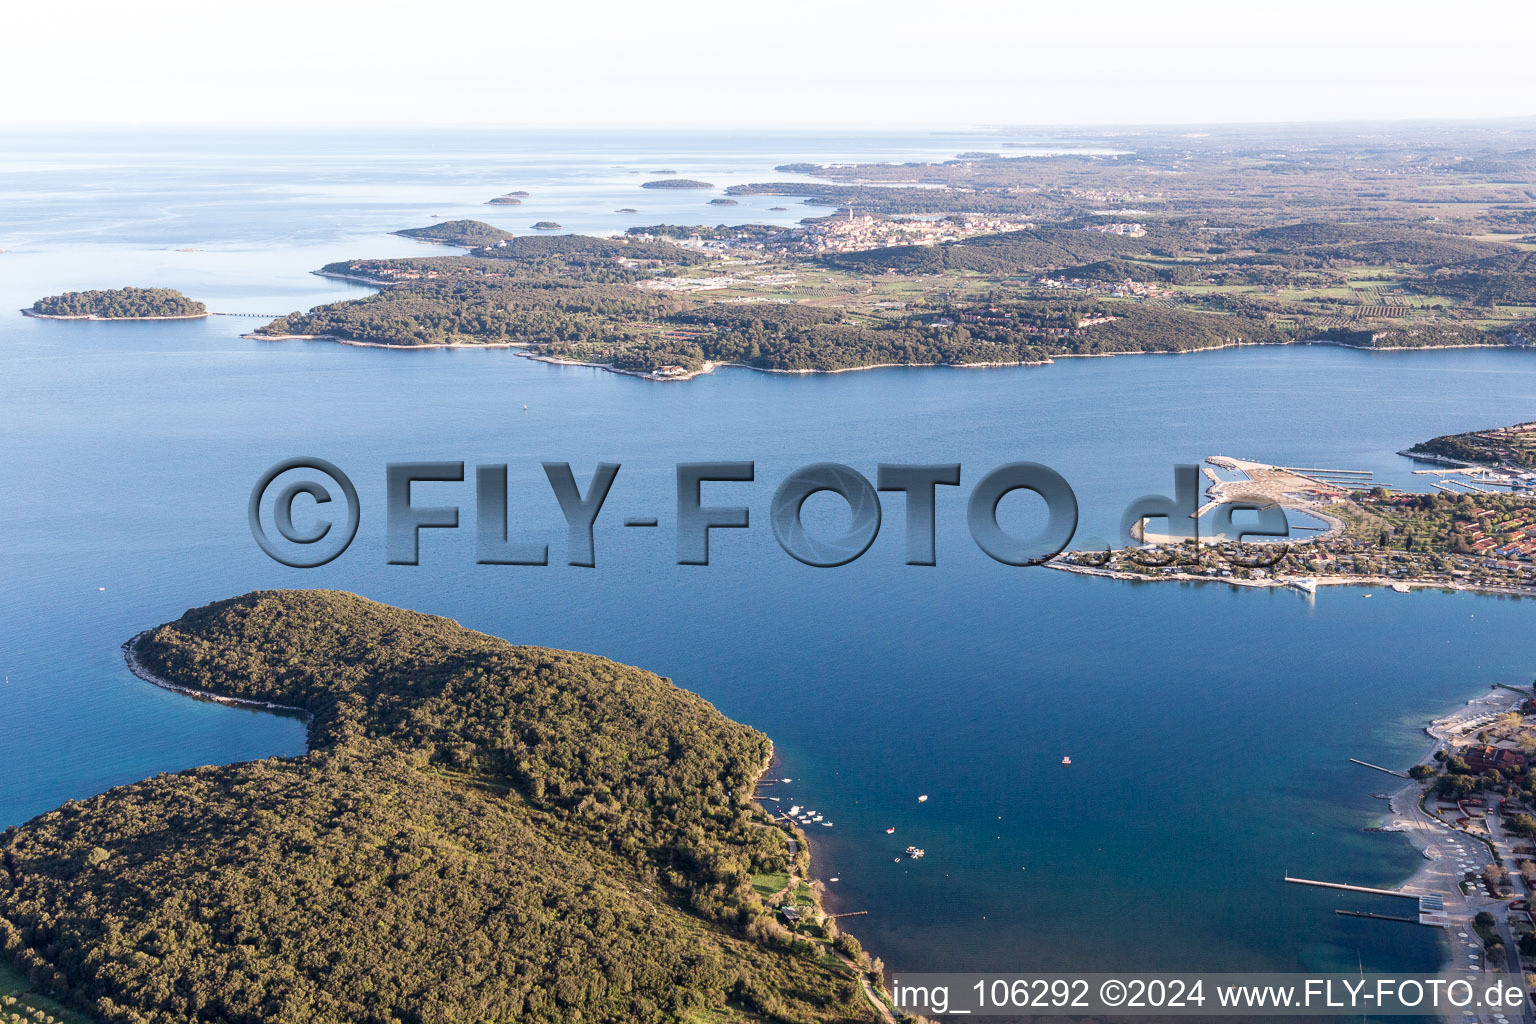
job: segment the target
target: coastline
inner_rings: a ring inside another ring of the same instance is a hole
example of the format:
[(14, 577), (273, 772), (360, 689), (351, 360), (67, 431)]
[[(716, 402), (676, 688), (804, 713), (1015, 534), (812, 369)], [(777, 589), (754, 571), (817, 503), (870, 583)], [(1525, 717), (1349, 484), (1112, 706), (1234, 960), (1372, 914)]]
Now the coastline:
[(308, 726), (313, 720), (312, 713), (302, 708), (274, 703), (231, 697), (172, 683), (149, 670), (137, 657), (137, 643), (153, 630), (144, 630), (124, 642), (121, 647), (127, 667), (135, 676), (158, 687), (193, 698), (236, 707), (298, 715)]
[(120, 317), (109, 317), (92, 314), (46, 314), (27, 309), (20, 309), (22, 315), (33, 318), (42, 319), (74, 321), (120, 322), (185, 320), (206, 318), (217, 315), (209, 310), (201, 313), (157, 316)]
[[(809, 868), (811, 861), (811, 845), (807, 833), (783, 812), (774, 812), (765, 807), (757, 792), (764, 778), (776, 763), (776, 750), (770, 738), (769, 753), (760, 771), (753, 777), (750, 803), (766, 821), (761, 827), (781, 829), (786, 833), (789, 849), (788, 881), (780, 896), (796, 888), (796, 882), (804, 882), (808, 888), (813, 905), (819, 914), (835, 922), (835, 915), (829, 914), (825, 903), (826, 895), (825, 887), (821, 881), (812, 877)], [(853, 972), (866, 999), (884, 1024), (897, 1024), (897, 1020), (891, 1009), (890, 998), (883, 972), (877, 972), (867, 965), (879, 960), (861, 943), (866, 959), (862, 964), (840, 950), (833, 948), (829, 951)], [(797, 862), (803, 850), (807, 869), (804, 877), (799, 876)]]
[[(1466, 901), (1450, 863), (1451, 857), (1440, 849), (1437, 838), (1485, 846), (1497, 860), (1490, 841), (1458, 829), (1425, 806), (1423, 782), (1410, 780), (1385, 795), (1390, 812), (1377, 827), (1404, 835), (1421, 858), (1421, 862), (1410, 875), (1392, 888), (1405, 892), (1445, 896), (1449, 908), (1451, 899), (1461, 897), (1467, 918), (1479, 908)], [(1475, 726), (1478, 715), (1503, 713), (1517, 708), (1527, 698), (1524, 694), (1496, 689), (1489, 694), (1467, 700), (1462, 706), (1436, 718), (1421, 727), (1422, 733), (1431, 739), (1429, 746), (1413, 763), (1430, 763), (1436, 752), (1448, 749), (1452, 739)], [(1456, 968), (1455, 947), (1450, 934), (1450, 925), (1446, 925), (1441, 937), (1441, 971)], [(1489, 899), (1488, 904), (1503, 902)]]
[[(686, 381), (724, 367), (739, 368), (764, 373), (799, 375), (824, 374), (828, 375), (886, 369), (921, 369), (925, 368), (984, 369), (1048, 366), (1065, 359), (1105, 359), (1126, 356), (1186, 356), (1237, 348), (1283, 347), (1321, 345), (1360, 351), (1387, 353), (1460, 349), (1517, 349), (1531, 346), (1506, 343), (1408, 346), (1382, 348), (1354, 345), (1327, 339), (1298, 339), (1278, 342), (1234, 342), (1182, 350), (1130, 350), (1113, 352), (1057, 353), (1044, 359), (955, 363), (949, 362), (885, 362), (833, 368), (792, 368), (762, 367), (744, 363), (706, 361), (701, 369), (668, 375), (617, 367), (610, 363), (567, 359), (525, 351), (519, 353), (530, 359), (557, 365), (590, 367), (659, 382)], [(333, 335), (266, 335), (249, 333), (240, 336), (245, 339), (267, 341), (300, 340), (323, 340), (361, 347), (401, 350), (432, 349), (508, 349), (527, 350), (538, 342), (458, 342), (415, 345), (398, 345), (345, 338)], [(315, 275), (385, 288), (391, 283), (359, 276), (316, 270)]]
[(1310, 580), (1315, 586), (1362, 586), (1384, 588), (1403, 593), (1416, 589), (1455, 591), (1501, 596), (1536, 597), (1536, 589), (1495, 586), (1446, 580), (1416, 580), (1367, 575), (1311, 575), (1304, 577), (1290, 577), (1255, 579), (1238, 579), (1179, 572), (1149, 575), (1067, 563), (1057, 558), (1042, 564), (1046, 568), (1082, 575), (1144, 583), (1181, 582), (1219, 584), (1237, 588), (1280, 589), (1291, 588), (1302, 579)]

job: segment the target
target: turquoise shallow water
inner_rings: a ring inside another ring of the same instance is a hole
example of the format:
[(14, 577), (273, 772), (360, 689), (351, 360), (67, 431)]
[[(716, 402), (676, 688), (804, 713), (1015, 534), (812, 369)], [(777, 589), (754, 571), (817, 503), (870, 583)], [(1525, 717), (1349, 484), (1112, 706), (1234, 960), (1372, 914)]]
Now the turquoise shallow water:
[[(0, 316), (1, 543), (6, 573), (0, 604), (0, 826), (158, 771), (302, 750), (297, 721), (191, 701), (136, 681), (121, 664), (119, 643), (193, 605), (265, 586), (341, 587), (521, 641), (593, 651), (664, 673), (774, 737), (789, 784), (773, 791), (822, 812), (836, 827), (814, 831), (817, 866), (841, 909), (870, 909), (850, 927), (897, 969), (1224, 969), (1426, 968), (1435, 960), (1430, 932), (1334, 917), (1338, 898), (1281, 885), (1285, 871), (1370, 884), (1396, 882), (1417, 860), (1401, 837), (1360, 832), (1379, 812), (1380, 779), (1345, 758), (1405, 766), (1422, 750), (1422, 722), (1495, 683), (1531, 680), (1531, 602), (1465, 595), (1259, 592), (1193, 585), (1131, 585), (1002, 566), (981, 555), (963, 529), (968, 485), (1000, 463), (1031, 458), (1062, 471), (1082, 502), (1082, 536), (1107, 535), (1130, 499), (1172, 487), (1172, 465), (1223, 453), (1279, 462), (1369, 469), (1402, 485), (1415, 481), (1396, 449), (1433, 434), (1528, 418), (1536, 401), (1536, 355), (1499, 350), (1378, 355), (1319, 347), (1068, 361), (1050, 367), (786, 376), (727, 370), (677, 386), (531, 362), (504, 351), (399, 352), (238, 339), (251, 322), (224, 318), (165, 324), (58, 323)], [(579, 140), (556, 173), (538, 139), (467, 168), (358, 140), (342, 156), (297, 142), (267, 164), (197, 150), (187, 162), (60, 153), (0, 166), (0, 211), (0, 309), (67, 287), (153, 282), (181, 287), (219, 307), (275, 312), (350, 293), (306, 272), (331, 258), (422, 251), (384, 230), (476, 211), (437, 195), (436, 167), (465, 198), (557, 182), (591, 167), (694, 167), (686, 158), (758, 179), (783, 159), (855, 157), (861, 140), (800, 137), (732, 148), (719, 140)], [(864, 558), (840, 570), (809, 569), (780, 552), (766, 523), (772, 489), (795, 466), (841, 460), (873, 477), (878, 462), (962, 462), (965, 487), (939, 490), (938, 567), (905, 566), (901, 505), (888, 499), (882, 535)], [(552, 543), (549, 568), (475, 566), (471, 484), (418, 487), (418, 501), (463, 504), (465, 529), (424, 535), (419, 567), (384, 564), (383, 464), (411, 458), (509, 463), (518, 527)], [(365, 513), (353, 548), (321, 570), (286, 570), (259, 553), (245, 525), (246, 493), (267, 465), (299, 453), (332, 459), (356, 480)], [(755, 459), (756, 483), (712, 485), (708, 499), (751, 506), (753, 528), (715, 534), (709, 568), (675, 565), (672, 466), (702, 459)], [(624, 465), (597, 528), (597, 568), (564, 566), (564, 530), (538, 462), (568, 459), (583, 483), (598, 460)], [(930, 139), (867, 141), (872, 150), (922, 156), (948, 144)], [(605, 207), (623, 205), (628, 174), (585, 185)], [(624, 530), (626, 515), (658, 515), (660, 530)], [(909, 842), (929, 851), (921, 864), (891, 860)], [(131, 182), (155, 200), (100, 187), (101, 180)]]

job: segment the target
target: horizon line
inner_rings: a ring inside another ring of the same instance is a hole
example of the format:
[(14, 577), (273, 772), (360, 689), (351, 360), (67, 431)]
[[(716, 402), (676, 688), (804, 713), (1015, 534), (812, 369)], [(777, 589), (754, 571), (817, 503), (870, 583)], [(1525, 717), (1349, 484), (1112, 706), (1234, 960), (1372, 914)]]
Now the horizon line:
[(592, 132), (639, 134), (658, 130), (682, 132), (841, 132), (861, 134), (900, 132), (967, 135), (1067, 129), (1096, 132), (1189, 129), (1368, 126), (1375, 125), (1528, 126), (1536, 130), (1536, 111), (1518, 115), (1457, 116), (1415, 115), (1335, 118), (1280, 118), (1249, 120), (1089, 121), (1078, 120), (949, 124), (918, 122), (875, 125), (852, 125), (829, 122), (770, 122), (749, 126), (728, 123), (628, 122), (622, 124), (584, 123), (465, 121), (424, 121), (420, 122), (256, 120), (238, 122), (216, 121), (67, 121), (0, 121), (0, 131), (29, 131), (59, 133), (87, 131), (125, 133), (150, 130), (242, 131), (271, 129), (290, 130), (383, 130), (412, 132), (454, 130), (541, 131), (569, 133)]

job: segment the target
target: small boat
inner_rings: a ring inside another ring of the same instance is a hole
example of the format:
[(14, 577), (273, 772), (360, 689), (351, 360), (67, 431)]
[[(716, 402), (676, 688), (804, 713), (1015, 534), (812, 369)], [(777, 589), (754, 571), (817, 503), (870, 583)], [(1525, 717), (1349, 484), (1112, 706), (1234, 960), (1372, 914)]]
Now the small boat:
[(790, 816), (795, 816), (799, 815), (803, 808), (799, 805), (792, 805), (789, 811)]
[(928, 795), (925, 794), (918, 797), (918, 802), (921, 803), (927, 802), (929, 798)]
[(831, 882), (838, 882), (840, 879), (837, 877), (833, 877), (828, 880)]
[(792, 782), (792, 779), (787, 778), (783, 778), (778, 781), (788, 784)]
[(1070, 756), (1063, 756), (1061, 763), (1063, 765), (1068, 765), (1068, 766), (1072, 764), (1072, 760)]
[(824, 827), (832, 827), (834, 823), (827, 821), (823, 821), (819, 823)]
[(905, 853), (913, 859), (919, 859), (925, 856), (925, 852), (923, 849), (913, 846), (906, 847)]
[(894, 834), (895, 830), (894, 826), (885, 830), (886, 834)]
[(893, 862), (897, 863), (901, 862), (902, 858), (898, 856), (893, 859)]

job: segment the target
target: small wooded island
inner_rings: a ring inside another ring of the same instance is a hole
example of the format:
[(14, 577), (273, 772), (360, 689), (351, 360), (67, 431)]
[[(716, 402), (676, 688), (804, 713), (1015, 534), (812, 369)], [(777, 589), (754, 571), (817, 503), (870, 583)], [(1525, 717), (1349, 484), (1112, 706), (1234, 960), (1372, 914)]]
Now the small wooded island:
[(30, 308), (20, 311), (31, 317), (63, 319), (119, 320), (181, 319), (210, 316), (203, 302), (193, 300), (175, 289), (125, 287), (120, 289), (75, 291), (38, 299)]
[(512, 233), (483, 222), (469, 219), (447, 220), (423, 227), (397, 230), (394, 234), (427, 242), (473, 248), (491, 245), (502, 240), (514, 238)]
[(235, 700), (290, 706), (309, 715), (309, 754), (162, 775), (63, 807), (0, 833), (0, 950), (46, 995), (105, 1021), (172, 1024), (206, 1021), (652, 1022), (694, 1020), (874, 1021), (859, 975), (879, 967), (831, 922), (783, 925), (753, 880), (806, 874), (808, 859), (751, 799), (756, 780), (769, 764), (770, 741), (664, 678), (587, 654), (514, 645), (445, 620), (329, 591), (274, 591), (217, 602), (143, 634), (126, 645), (132, 667), (150, 681)]
[(668, 178), (642, 183), (641, 187), (649, 189), (707, 189), (716, 187), (711, 183), (685, 178)]

